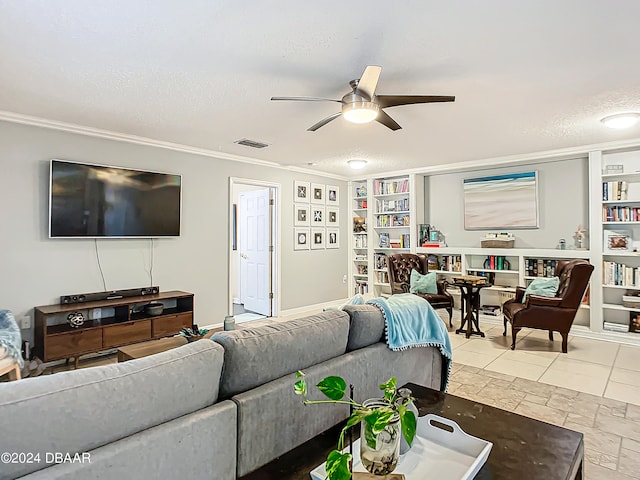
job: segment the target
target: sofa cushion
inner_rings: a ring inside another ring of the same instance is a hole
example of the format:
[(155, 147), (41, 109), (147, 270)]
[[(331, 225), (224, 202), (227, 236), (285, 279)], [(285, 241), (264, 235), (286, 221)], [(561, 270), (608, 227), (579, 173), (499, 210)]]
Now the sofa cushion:
[(191, 414), (183, 416), (88, 452), (90, 461), (58, 464), (25, 476), (20, 480), (122, 480), (131, 478), (160, 480), (195, 479), (236, 480), (237, 420), (237, 407), (232, 401), (224, 401)]
[(379, 342), (383, 339), (385, 328), (384, 318), (380, 310), (376, 307), (372, 305), (344, 305), (343, 310), (349, 314), (350, 320), (349, 339), (348, 337), (347, 351), (352, 351)]
[[(86, 452), (216, 403), (224, 353), (220, 346), (209, 340), (201, 340), (162, 353), (126, 362), (24, 379), (17, 382), (0, 383), (0, 452), (39, 452), (44, 462), (46, 452)], [(44, 463), (4, 464), (0, 470), (0, 479), (14, 478), (46, 467)]]
[(559, 277), (554, 277), (548, 278), (540, 277), (532, 280), (532, 281), (527, 287), (523, 296), (522, 303), (525, 303), (529, 295), (536, 295), (550, 297), (555, 297), (559, 286)]
[(210, 338), (224, 347), (224, 365), (220, 389), (221, 398), (228, 398), (233, 395), (266, 383), (272, 380), (338, 356), (345, 353), (349, 332), (349, 317), (344, 311), (328, 311), (316, 315), (254, 328), (245, 328), (217, 333)]
[(437, 278), (435, 272), (430, 272), (424, 275), (414, 269), (411, 271), (410, 278), (410, 293), (419, 294), (438, 294), (437, 285)]

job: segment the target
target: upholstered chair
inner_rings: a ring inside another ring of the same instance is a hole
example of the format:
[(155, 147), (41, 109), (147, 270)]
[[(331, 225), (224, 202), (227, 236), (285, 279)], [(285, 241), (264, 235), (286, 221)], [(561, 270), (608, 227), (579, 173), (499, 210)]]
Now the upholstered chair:
[[(420, 274), (424, 274), (428, 273), (428, 261), (426, 255), (418, 254), (395, 254), (387, 256), (387, 265), (392, 294), (410, 293), (410, 276), (412, 270), (417, 270)], [(428, 301), (434, 309), (445, 308), (449, 314), (449, 322), (451, 328), (452, 326), (453, 297), (446, 290), (447, 281), (441, 280), (437, 280), (437, 294), (416, 294)]]
[(554, 275), (559, 277), (559, 287), (555, 297), (548, 297), (536, 295), (528, 295), (526, 302), (522, 304), (525, 288), (517, 287), (515, 298), (507, 301), (503, 304), (504, 322), (504, 337), (507, 332), (507, 322), (511, 322), (512, 332), (512, 342), (511, 349), (515, 350), (516, 336), (523, 327), (549, 330), (549, 340), (553, 341), (553, 332), (558, 331), (562, 337), (562, 352), (567, 353), (568, 334), (588, 285), (591, 274), (594, 268), (588, 261), (580, 259), (574, 260), (562, 260), (557, 262)]

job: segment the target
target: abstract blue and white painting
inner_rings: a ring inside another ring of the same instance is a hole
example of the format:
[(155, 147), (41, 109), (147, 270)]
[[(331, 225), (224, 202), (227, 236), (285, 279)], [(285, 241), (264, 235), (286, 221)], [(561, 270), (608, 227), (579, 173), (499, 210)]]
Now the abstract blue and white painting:
[(463, 180), (464, 198), (464, 214), (465, 230), (507, 228), (533, 229), (539, 227), (537, 193), (537, 171), (527, 172), (467, 179)]

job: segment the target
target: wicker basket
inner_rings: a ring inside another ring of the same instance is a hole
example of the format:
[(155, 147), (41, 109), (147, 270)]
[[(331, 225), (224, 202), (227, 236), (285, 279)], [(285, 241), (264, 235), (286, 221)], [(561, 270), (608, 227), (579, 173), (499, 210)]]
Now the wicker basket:
[(640, 296), (623, 295), (622, 299), (623, 303), (623, 306), (627, 308), (639, 308), (640, 310)]
[(486, 239), (481, 241), (481, 248), (514, 248), (515, 239)]

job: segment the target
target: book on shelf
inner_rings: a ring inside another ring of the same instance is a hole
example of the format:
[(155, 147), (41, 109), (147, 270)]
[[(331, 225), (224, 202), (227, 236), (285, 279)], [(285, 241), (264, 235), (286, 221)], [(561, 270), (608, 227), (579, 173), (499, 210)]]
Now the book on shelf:
[(603, 201), (615, 201), (628, 200), (628, 182), (624, 181), (611, 181), (609, 182), (603, 182), (603, 193), (602, 197)]
[(480, 308), (480, 313), (487, 315), (496, 316), (498, 316), (501, 312), (501, 307), (498, 305), (482, 305)]
[(374, 262), (375, 268), (379, 270), (382, 269), (386, 269), (387, 267), (387, 258), (386, 254), (379, 253), (375, 253), (377, 254), (374, 254)]
[(391, 200), (384, 200), (376, 199), (376, 211), (379, 213), (407, 211), (409, 210), (409, 201), (408, 197), (403, 199)]
[(640, 267), (634, 267), (624, 264), (611, 261), (603, 261), (603, 285), (616, 286), (636, 287), (640, 285)]
[(640, 314), (637, 312), (630, 312), (630, 317), (628, 331), (634, 333), (640, 333), (640, 317), (639, 319)]
[(373, 180), (374, 195), (382, 195), (408, 192), (408, 178), (394, 181), (389, 180), (377, 179)]
[(389, 233), (385, 232), (381, 232), (379, 236), (379, 247), (382, 248), (389, 248), (391, 247), (391, 243)]
[(630, 330), (628, 326), (623, 324), (620, 324), (612, 322), (604, 321), (603, 324), (603, 329), (608, 331), (619, 332), (629, 332)]
[(355, 283), (354, 294), (364, 294), (368, 293), (368, 282), (366, 281), (356, 280)]

